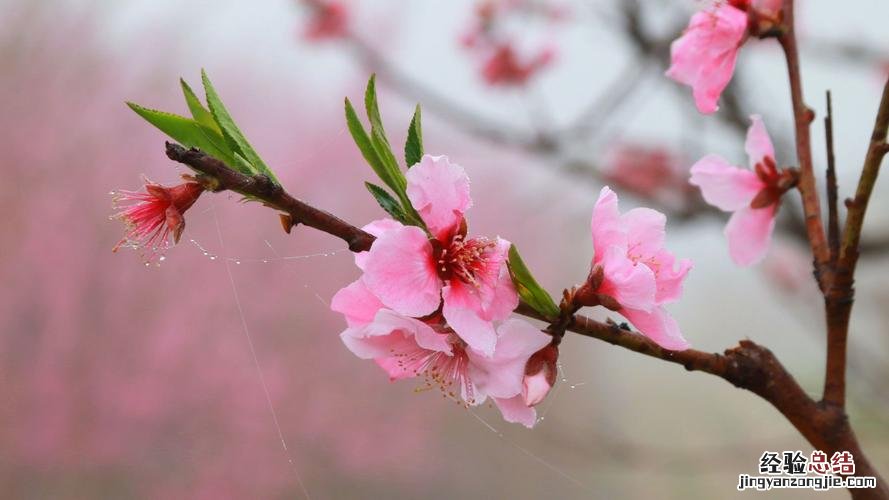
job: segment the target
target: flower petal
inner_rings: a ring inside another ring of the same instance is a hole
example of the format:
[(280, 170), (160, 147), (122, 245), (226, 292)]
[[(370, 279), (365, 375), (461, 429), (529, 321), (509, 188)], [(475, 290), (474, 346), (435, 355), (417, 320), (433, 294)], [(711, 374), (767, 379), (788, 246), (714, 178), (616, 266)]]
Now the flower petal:
[(766, 255), (775, 223), (775, 216), (777, 209), (777, 205), (772, 205), (768, 207), (757, 209), (747, 207), (735, 212), (729, 220), (724, 232), (728, 239), (729, 251), (733, 261), (740, 266), (748, 266), (758, 262)]
[(455, 279), (442, 288), (443, 301), (442, 314), (455, 333), (473, 349), (482, 353), (486, 356), (492, 356), (497, 340), (497, 335), (491, 320), (483, 318), (483, 311), (478, 293), (474, 288)]
[(641, 207), (632, 209), (620, 217), (627, 230), (628, 250), (628, 255), (637, 258), (646, 259), (654, 256), (664, 246), (665, 235), (666, 216), (658, 211), (648, 208)]
[[(386, 218), (373, 221), (361, 228), (362, 229), (378, 238), (389, 231), (403, 227), (403, 225), (393, 219)], [(367, 251), (363, 251), (354, 253), (355, 264), (358, 268), (364, 270), (365, 263), (369, 252)]]
[(338, 291), (331, 300), (330, 306), (332, 310), (343, 314), (347, 322), (350, 327), (356, 327), (363, 326), (373, 321), (376, 314), (383, 306), (382, 302), (374, 295), (370, 291), (361, 279), (359, 279)]
[(734, 211), (749, 205), (750, 203), (765, 185), (753, 171), (732, 166), (719, 156), (715, 155), (707, 155), (692, 166), (690, 183), (699, 187), (704, 198), (708, 203), (725, 211)]
[(688, 349), (690, 345), (683, 337), (676, 321), (663, 307), (657, 307), (649, 312), (627, 308), (623, 308), (619, 312), (626, 318), (643, 334), (665, 349), (677, 351)]
[(463, 168), (456, 164), (451, 164), (446, 156), (438, 156), (424, 155), (419, 163), (410, 168), (407, 173), (407, 194), (412, 204), (421, 216), (432, 234), (437, 238), (443, 240), (455, 231), (463, 219), (463, 215), (472, 205), (469, 179)]
[(655, 258), (656, 268), (654, 269), (657, 288), (655, 302), (659, 305), (674, 302), (679, 299), (682, 293), (682, 284), (688, 273), (694, 267), (690, 259), (680, 259), (677, 269), (675, 256), (666, 249), (662, 249)]
[(501, 398), (514, 396), (521, 393), (526, 364), (532, 355), (550, 343), (552, 338), (525, 321), (517, 319), (510, 319), (499, 326), (496, 348), (492, 356), (479, 355), (470, 350), (466, 350), (470, 360), (469, 370), (470, 378), (479, 391), (489, 396)]
[(671, 44), (671, 65), (666, 74), (669, 78), (692, 87), (697, 108), (702, 113), (708, 114), (716, 111), (718, 99), (730, 80), (736, 63), (737, 53), (746, 33), (748, 20), (745, 12), (731, 6), (719, 3), (713, 10), (699, 12), (694, 15), (682, 36)]
[(505, 421), (512, 423), (519, 423), (528, 428), (532, 428), (536, 422), (536, 410), (532, 407), (525, 405), (521, 395), (506, 399), (504, 398), (494, 398), (494, 402), (500, 411)]
[(764, 158), (768, 157), (775, 158), (774, 148), (760, 115), (751, 115), (751, 125), (748, 129), (745, 145), (745, 150), (748, 156), (750, 168), (754, 168), (756, 164), (761, 162)]
[(442, 283), (435, 270), (431, 246), (424, 232), (419, 228), (412, 226), (404, 226), (385, 233), (373, 243), (366, 260), (364, 279), (368, 289), (378, 297), (384, 305), (404, 315), (418, 317), (429, 315), (437, 309), (441, 301), (440, 294)]
[(617, 195), (607, 186), (601, 189), (599, 197), (592, 212), (591, 227), (594, 249), (594, 264), (604, 259), (607, 248), (612, 247), (627, 248), (627, 237), (622, 225), (618, 205)]
[(656, 293), (656, 282), (654, 272), (647, 266), (642, 264), (638, 265), (627, 257), (624, 250), (617, 247), (611, 247), (606, 250), (605, 256), (601, 263), (605, 278), (598, 292), (609, 295), (618, 301), (621, 306), (645, 310), (650, 310), (655, 305)]

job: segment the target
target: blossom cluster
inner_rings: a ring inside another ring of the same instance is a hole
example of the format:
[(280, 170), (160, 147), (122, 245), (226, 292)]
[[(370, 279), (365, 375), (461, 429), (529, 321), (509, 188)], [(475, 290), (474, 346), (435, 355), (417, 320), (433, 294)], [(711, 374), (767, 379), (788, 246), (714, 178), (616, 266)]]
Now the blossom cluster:
[(343, 314), (349, 327), (340, 335), (346, 346), (359, 357), (373, 360), (394, 380), (422, 377), (427, 387), (438, 387), (443, 394), (466, 405), (478, 405), (491, 398), (507, 420), (531, 427), (537, 419), (532, 405), (543, 399), (551, 384), (540, 387), (538, 373), (552, 369), (547, 362), (525, 377), (529, 359), (551, 343), (552, 338), (523, 320), (507, 319), (519, 302), (506, 263), (510, 243), (502, 238), (468, 237), (464, 215), (471, 205), (469, 180), (464, 170), (446, 157), (426, 155), (406, 175), (408, 196), (428, 229), (405, 225), (392, 219), (384, 219), (370, 223), (364, 229), (377, 237), (369, 251), (355, 254), (355, 263), (363, 272), (360, 278), (337, 293), (332, 299), (331, 308)]

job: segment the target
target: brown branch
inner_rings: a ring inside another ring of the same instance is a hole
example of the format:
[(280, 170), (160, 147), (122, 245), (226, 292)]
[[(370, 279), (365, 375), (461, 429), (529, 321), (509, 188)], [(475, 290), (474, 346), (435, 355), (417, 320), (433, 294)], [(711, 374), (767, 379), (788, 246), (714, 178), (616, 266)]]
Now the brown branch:
[(836, 176), (833, 131), (832, 101), (829, 89), (826, 93), (827, 114), (824, 120), (827, 163), (826, 178), (828, 209), (828, 240), (830, 252), (830, 260), (831, 266), (834, 266), (839, 253), (839, 234), (840, 230), (839, 226), (838, 209), (838, 189)]
[[(878, 488), (874, 490), (850, 490), (854, 498), (889, 498), (889, 490), (861, 450), (842, 408), (834, 406), (825, 406), (812, 400), (769, 350), (748, 340), (741, 341), (739, 345), (720, 354), (710, 353), (691, 349), (677, 352), (664, 349), (643, 335), (623, 328), (615, 324), (602, 323), (580, 315), (571, 315), (566, 324), (567, 330), (604, 341), (644, 355), (681, 365), (690, 371), (700, 371), (720, 377), (737, 387), (751, 391), (772, 404), (816, 448), (830, 454), (839, 451), (850, 451), (856, 459), (856, 475), (877, 477)], [(166, 153), (170, 159), (187, 165), (199, 173), (198, 179), (214, 192), (229, 190), (263, 201), (266, 205), (283, 212), (292, 220), (333, 235), (347, 242), (351, 251), (368, 251), (376, 237), (326, 212), (310, 206), (288, 194), (284, 189), (260, 175), (248, 176), (230, 169), (222, 162), (196, 149), (186, 149), (176, 144), (166, 143)], [(526, 304), (520, 304), (517, 313), (540, 320), (545, 319)]]
[(784, 51), (788, 72), (795, 127), (796, 146), (800, 172), (798, 186), (802, 199), (808, 237), (814, 255), (816, 276), (821, 289), (826, 290), (825, 275), (829, 261), (829, 251), (822, 223), (820, 204), (813, 167), (810, 139), (810, 126), (815, 114), (804, 102), (799, 57), (795, 32), (794, 11), (794, 0), (786, 0), (783, 9), (785, 25), (778, 39)]
[(290, 225), (301, 223), (335, 236), (345, 241), (351, 251), (356, 252), (369, 249), (375, 238), (368, 233), (350, 224), (327, 212), (311, 206), (289, 195), (281, 186), (274, 183), (266, 177), (261, 175), (249, 176), (240, 173), (230, 168), (223, 162), (196, 149), (187, 149), (177, 144), (166, 142), (166, 154), (170, 159), (187, 165), (204, 176), (198, 179), (205, 182), (212, 191), (228, 190), (261, 200), (268, 206), (286, 213), (290, 218)]
[(884, 87), (880, 104), (855, 197), (847, 201), (847, 217), (842, 240), (830, 288), (825, 295), (828, 328), (827, 341), (827, 357), (824, 390), (824, 402), (842, 407), (845, 405), (847, 344), (849, 325), (854, 297), (854, 275), (859, 255), (859, 247), (864, 218), (883, 158), (889, 150), (887, 143), (887, 131), (889, 131), (889, 80)]

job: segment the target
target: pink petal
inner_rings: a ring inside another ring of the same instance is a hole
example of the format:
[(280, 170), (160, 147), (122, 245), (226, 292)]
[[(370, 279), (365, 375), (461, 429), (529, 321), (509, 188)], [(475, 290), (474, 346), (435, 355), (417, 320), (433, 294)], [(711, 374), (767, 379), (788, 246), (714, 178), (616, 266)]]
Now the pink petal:
[(627, 230), (628, 254), (635, 258), (647, 258), (655, 255), (664, 246), (666, 216), (658, 211), (648, 208), (641, 207), (632, 209), (620, 217)]
[(350, 327), (364, 326), (372, 321), (377, 313), (383, 306), (383, 305), (376, 296), (372, 294), (361, 279), (359, 279), (338, 291), (331, 300), (331, 310), (342, 313)]
[(502, 415), (505, 421), (513, 423), (519, 423), (528, 428), (532, 428), (536, 422), (536, 410), (532, 407), (525, 405), (520, 394), (514, 397), (506, 399), (500, 398), (494, 398), (495, 403)]
[[(378, 238), (389, 231), (403, 227), (403, 225), (393, 219), (386, 218), (373, 221), (361, 228), (362, 229)], [(358, 268), (363, 270), (369, 251), (364, 251), (362, 252), (356, 252), (354, 255), (355, 263)]]
[(729, 251), (733, 261), (740, 266), (748, 266), (759, 262), (766, 254), (775, 224), (775, 216), (777, 209), (777, 204), (768, 207), (757, 209), (746, 207), (734, 213), (730, 219), (724, 231), (729, 243)]
[(716, 155), (707, 155), (692, 166), (690, 183), (699, 187), (704, 198), (708, 203), (726, 211), (734, 211), (749, 205), (754, 198), (765, 185), (753, 171), (732, 166), (720, 157)]
[(679, 351), (690, 348), (688, 342), (684, 339), (676, 322), (663, 307), (658, 307), (649, 312), (626, 308), (622, 308), (619, 312), (626, 318), (643, 334), (665, 349)]
[(447, 334), (437, 332), (431, 327), (422, 321), (400, 315), (390, 310), (382, 309), (377, 314), (372, 324), (365, 327), (371, 335), (382, 335), (388, 332), (399, 331), (413, 335), (415, 343), (420, 347), (427, 350), (447, 353), (448, 355), (452, 355), (452, 347)]
[(374, 242), (366, 259), (364, 279), (367, 286), (387, 307), (407, 316), (420, 317), (428, 315), (437, 310), (441, 300), (440, 295), (442, 283), (437, 274), (433, 263), (432, 247), (423, 231), (419, 228), (412, 226), (405, 226), (385, 233)]
[(612, 296), (624, 307), (630, 307), (649, 311), (655, 305), (656, 293), (656, 282), (654, 273), (648, 266), (636, 264), (626, 256), (625, 251), (617, 247), (609, 247), (601, 263), (605, 278), (598, 292)]
[(745, 144), (745, 150), (748, 156), (750, 168), (754, 168), (756, 164), (761, 162), (765, 157), (775, 158), (773, 145), (762, 120), (759, 115), (751, 115), (751, 125), (748, 129)]
[(480, 304), (483, 318), (492, 321), (498, 321), (506, 319), (518, 306), (519, 299), (506, 264), (511, 243), (498, 237), (497, 246), (499, 259), (490, 261), (489, 266), (497, 268), (492, 270), (497, 277), (490, 286), (486, 283), (482, 283), (479, 289)]
[(523, 379), (523, 385), (521, 394), (524, 402), (527, 406), (534, 406), (543, 401), (552, 387), (546, 373), (543, 370), (533, 375), (526, 375)]
[(432, 234), (437, 238), (444, 239), (455, 230), (462, 220), (464, 214), (471, 206), (469, 177), (459, 165), (450, 163), (446, 156), (438, 156), (424, 155), (419, 163), (410, 168), (407, 173), (407, 194), (412, 204), (421, 216)]
[(381, 310), (375, 321), (361, 328), (350, 328), (341, 333), (341, 338), (348, 349), (360, 358), (365, 359), (392, 357), (394, 353), (412, 352), (418, 348), (413, 334), (420, 328), (429, 328), (428, 326), (416, 320), (401, 317), (406, 321), (400, 322), (390, 322), (392, 317), (383, 317), (383, 313), (395, 314), (390, 311)]
[(617, 195), (607, 186), (601, 189), (599, 197), (594, 207), (591, 222), (591, 231), (594, 248), (594, 262), (597, 263), (604, 259), (606, 251), (609, 247), (615, 246), (626, 249), (627, 240), (619, 212)]
[(655, 302), (659, 305), (674, 302), (680, 298), (682, 293), (682, 284), (688, 273), (692, 269), (693, 265), (689, 259), (681, 259), (677, 268), (674, 255), (665, 249), (662, 249), (655, 258), (656, 266), (654, 270), (657, 289)]
[(477, 291), (458, 280), (454, 280), (448, 285), (443, 287), (442, 296), (444, 301), (442, 311), (444, 318), (458, 336), (473, 349), (482, 353), (486, 356), (492, 356), (497, 340), (497, 335), (491, 320), (483, 317), (484, 312)]
[(496, 348), (492, 356), (479, 355), (470, 350), (466, 350), (470, 360), (469, 372), (471, 380), (481, 393), (498, 398), (510, 397), (521, 393), (526, 364), (531, 356), (552, 341), (550, 337), (527, 322), (517, 319), (512, 319), (503, 323), (498, 329)]
[(691, 19), (689, 25), (682, 36), (671, 44), (671, 65), (665, 74), (678, 82), (691, 86), (698, 110), (702, 113), (708, 114), (716, 111), (718, 99), (730, 80), (734, 70), (738, 49), (747, 31), (747, 13), (725, 4), (717, 4), (713, 10), (696, 13)]

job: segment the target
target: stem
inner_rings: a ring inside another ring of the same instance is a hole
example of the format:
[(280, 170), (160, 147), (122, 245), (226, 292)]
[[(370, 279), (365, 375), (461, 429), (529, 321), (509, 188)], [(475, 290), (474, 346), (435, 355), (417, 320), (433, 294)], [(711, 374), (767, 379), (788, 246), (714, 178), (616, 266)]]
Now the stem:
[(786, 28), (778, 38), (784, 51), (787, 65), (795, 127), (796, 147), (800, 170), (800, 176), (798, 187), (802, 197), (807, 232), (815, 260), (815, 272), (821, 289), (826, 290), (824, 275), (829, 263), (829, 251), (821, 218), (820, 204), (813, 167), (810, 139), (810, 126), (815, 114), (804, 102), (798, 50), (794, 22), (794, 0), (785, 0), (783, 10)]
[[(693, 350), (671, 351), (662, 348), (642, 334), (621, 328), (615, 324), (602, 323), (580, 315), (571, 315), (566, 322), (566, 329), (584, 336), (595, 338), (647, 356), (682, 365), (689, 371), (700, 371), (720, 377), (737, 387), (751, 391), (772, 404), (815, 448), (831, 455), (837, 451), (850, 451), (856, 459), (856, 474), (877, 477), (878, 489), (849, 490), (855, 499), (889, 499), (889, 490), (862, 451), (841, 407), (820, 404), (811, 399), (770, 350), (747, 340), (721, 354)], [(258, 199), (267, 205), (288, 214), (292, 220), (336, 236), (345, 241), (353, 252), (369, 250), (374, 240), (374, 236), (326, 212), (311, 206), (291, 196), (282, 188), (261, 175), (249, 176), (230, 169), (222, 162), (196, 149), (186, 149), (176, 144), (166, 143), (166, 149), (168, 158), (187, 165), (200, 174), (199, 178), (215, 191), (230, 190)], [(540, 320), (546, 319), (523, 302), (514, 312)]]
[(865, 213), (884, 157), (889, 149), (886, 140), (889, 127), (889, 80), (884, 87), (869, 147), (864, 162), (855, 197), (847, 202), (847, 219), (831, 286), (825, 296), (828, 328), (827, 343), (827, 357), (824, 390), (824, 402), (844, 407), (845, 402), (845, 383), (848, 330), (854, 298), (854, 275), (859, 255), (858, 251)]
[(832, 99), (829, 89), (826, 93), (827, 114), (824, 120), (827, 163), (826, 179), (828, 207), (828, 240), (830, 251), (830, 263), (834, 267), (839, 254), (839, 243), (840, 233), (838, 210), (838, 188), (836, 176), (833, 134)]

